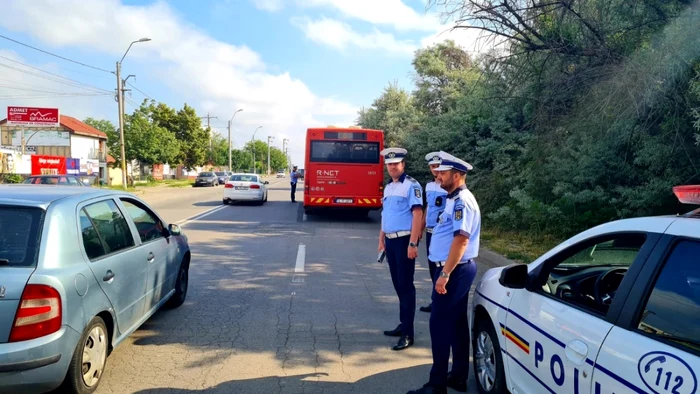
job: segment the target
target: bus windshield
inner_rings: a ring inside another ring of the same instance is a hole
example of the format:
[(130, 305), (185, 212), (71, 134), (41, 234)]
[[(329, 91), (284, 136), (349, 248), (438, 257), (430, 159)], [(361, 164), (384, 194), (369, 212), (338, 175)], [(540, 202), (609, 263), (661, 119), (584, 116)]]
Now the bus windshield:
[(310, 154), (310, 162), (319, 163), (346, 163), (369, 164), (379, 164), (379, 142), (361, 142), (339, 141), (311, 141)]

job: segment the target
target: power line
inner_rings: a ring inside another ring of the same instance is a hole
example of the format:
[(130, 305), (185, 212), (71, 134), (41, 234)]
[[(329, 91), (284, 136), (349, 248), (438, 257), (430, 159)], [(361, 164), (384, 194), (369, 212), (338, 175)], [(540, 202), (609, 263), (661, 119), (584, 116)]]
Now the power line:
[(137, 91), (144, 95), (146, 97), (152, 100), (157, 101), (152, 97), (142, 91), (138, 88), (131, 84), (132, 83), (127, 82), (127, 85), (131, 86), (133, 88)]
[(77, 64), (86, 67), (97, 70), (109, 73), (114, 73), (111, 71), (107, 70), (97, 67), (93, 66), (61, 56), (41, 49), (32, 46), (2, 35), (0, 35), (0, 39), (1, 38), (11, 41), (24, 46), (55, 57)]
[[(98, 87), (65, 77), (59, 74), (54, 73), (17, 61), (0, 55), (0, 58), (13, 62), (32, 69), (54, 76), (64, 79), (71, 82), (77, 85), (67, 84), (67, 85), (72, 86), (81, 87), (81, 86), (76, 86), (81, 85), (83, 87), (90, 88), (96, 90), (105, 92), (109, 92), (109, 91)], [(66, 82), (59, 81), (28, 72), (29, 71), (19, 69), (12, 67), (7, 66), (0, 63), (0, 65), (31, 75), (33, 75), (56, 82), (64, 83)]]

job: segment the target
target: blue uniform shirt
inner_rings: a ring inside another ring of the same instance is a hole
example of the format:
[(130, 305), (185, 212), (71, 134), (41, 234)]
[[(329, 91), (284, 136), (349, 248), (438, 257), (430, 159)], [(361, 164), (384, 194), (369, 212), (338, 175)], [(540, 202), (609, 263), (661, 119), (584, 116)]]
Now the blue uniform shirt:
[(447, 192), (439, 186), (437, 182), (433, 181), (427, 184), (425, 193), (427, 202), (426, 211), (426, 228), (432, 228), (436, 226), (440, 213), (445, 209)]
[(386, 233), (393, 233), (401, 231), (410, 231), (412, 227), (413, 214), (412, 212), (414, 207), (422, 207), (423, 203), (422, 188), (419, 182), (403, 173), (397, 182), (392, 182), (387, 185), (384, 190), (382, 218), (382, 230)]
[(433, 230), (430, 246), (429, 255), (429, 260), (436, 262), (443, 262), (447, 260), (452, 243), (455, 236), (460, 234), (466, 236), (469, 240), (467, 248), (459, 262), (465, 262), (478, 256), (480, 239), (481, 219), (480, 210), (475, 198), (471, 192), (464, 185), (448, 195), (445, 210), (439, 215), (438, 223)]
[(289, 181), (293, 184), (296, 184), (297, 182), (298, 172), (296, 171), (292, 171), (292, 173), (290, 175), (291, 181)]

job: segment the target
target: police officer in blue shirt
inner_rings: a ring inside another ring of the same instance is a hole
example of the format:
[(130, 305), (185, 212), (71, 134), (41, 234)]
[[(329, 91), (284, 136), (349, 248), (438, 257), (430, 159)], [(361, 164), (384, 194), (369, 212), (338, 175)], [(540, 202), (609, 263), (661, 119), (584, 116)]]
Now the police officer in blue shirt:
[[(429, 257), (437, 266), (437, 278), (432, 297), (432, 309), (429, 326), (432, 344), (433, 363), (429, 382), (419, 389), (408, 394), (420, 394), (447, 393), (447, 386), (461, 392), (466, 392), (469, 367), (469, 331), (467, 313), (469, 291), (476, 275), (477, 269), (474, 258), (478, 256), (481, 225), (480, 209), (473, 195), (466, 187), (466, 173), (473, 167), (464, 161), (446, 153), (441, 153), (441, 165), (437, 168), (440, 185), (448, 193), (444, 211), (440, 215), (432, 234)], [(452, 350), (452, 370), (448, 373), (450, 350)]]
[(290, 175), (291, 197), (291, 202), (295, 203), (296, 191), (297, 183), (299, 175), (297, 170), (297, 166), (295, 165)]
[[(425, 201), (425, 213), (423, 223), (423, 228), (426, 233), (426, 247), (428, 254), (428, 267), (431, 280), (435, 285), (435, 278), (436, 267), (435, 263), (430, 260), (429, 255), (429, 251), (433, 229), (437, 223), (438, 216), (444, 210), (447, 193), (444, 189), (442, 189), (437, 181), (438, 174), (436, 170), (439, 166), (441, 161), (440, 154), (445, 152), (431, 152), (424, 157), (427, 161), (434, 180), (426, 184), (424, 193)], [(428, 306), (420, 307), (420, 310), (424, 312), (431, 312), (432, 303)]]
[(384, 331), (384, 335), (401, 337), (392, 350), (402, 350), (414, 345), (414, 323), (416, 304), (416, 292), (414, 284), (415, 262), (418, 252), (418, 244), (421, 232), (423, 212), (423, 199), (421, 186), (416, 180), (405, 174), (405, 158), (408, 150), (400, 148), (386, 148), (379, 153), (384, 157), (388, 173), (393, 180), (384, 188), (382, 219), (378, 248), (379, 252), (385, 251), (394, 288), (398, 296), (400, 305), (400, 323), (394, 330)]

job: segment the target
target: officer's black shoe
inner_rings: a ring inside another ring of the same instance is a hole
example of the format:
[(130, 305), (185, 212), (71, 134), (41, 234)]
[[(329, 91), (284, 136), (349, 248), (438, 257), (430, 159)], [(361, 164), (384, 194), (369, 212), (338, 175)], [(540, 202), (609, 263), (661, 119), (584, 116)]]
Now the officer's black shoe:
[(426, 383), (421, 389), (409, 391), (407, 394), (446, 394), (448, 389), (444, 388), (438, 388), (430, 385), (430, 383)]
[(413, 338), (406, 336), (402, 336), (399, 340), (397, 344), (393, 348), (393, 350), (397, 351), (406, 349), (414, 344)]
[(453, 377), (451, 373), (448, 373), (447, 378), (447, 386), (459, 392), (467, 392), (467, 379), (459, 379), (455, 377)]
[(401, 325), (399, 324), (394, 330), (388, 331), (384, 331), (384, 335), (389, 336), (395, 337), (399, 337), (402, 336)]
[(431, 312), (432, 308), (432, 303), (427, 306), (420, 307), (420, 311), (425, 312)]

